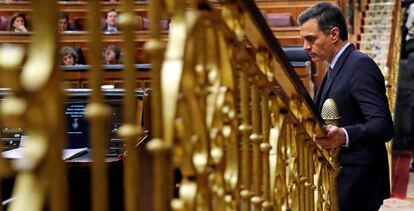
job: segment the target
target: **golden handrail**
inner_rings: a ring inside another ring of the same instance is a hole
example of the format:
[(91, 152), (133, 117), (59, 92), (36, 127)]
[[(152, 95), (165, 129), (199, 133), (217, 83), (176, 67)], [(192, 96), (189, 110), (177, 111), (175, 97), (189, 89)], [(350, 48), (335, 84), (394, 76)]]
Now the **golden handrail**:
[[(124, 161), (124, 202), (126, 210), (138, 210), (140, 197), (144, 194), (151, 195), (153, 210), (336, 210), (333, 180), (337, 170), (329, 153), (319, 148), (314, 142), (317, 136), (325, 136), (320, 117), (317, 113), (312, 101), (281, 49), (253, 0), (216, 2), (214, 6), (220, 4), (221, 12), (215, 11), (207, 1), (161, 0), (149, 0), (150, 28), (151, 38), (144, 47), (151, 57), (152, 70), (151, 111), (151, 140), (146, 146), (153, 156), (153, 176), (150, 181), (152, 188), (149, 193), (141, 193), (138, 181), (142, 178), (138, 168), (142, 161), (136, 147), (136, 140), (143, 131), (136, 123), (135, 72), (134, 59), (136, 44), (133, 31), (137, 26), (133, 0), (126, 0), (121, 3), (122, 12), (119, 18), (122, 30), (124, 59), (123, 79), (125, 91), (123, 114), (123, 124), (118, 133), (125, 142), (127, 151)], [(66, 185), (62, 186), (65, 169), (60, 155), (64, 142), (61, 82), (56, 62), (57, 35), (56, 30), (56, 1), (49, 0), (32, 3), (34, 28), (32, 49), (24, 66), (20, 83), (2, 80), (1, 84), (12, 88), (14, 94), (1, 105), (17, 105), (13, 111), (0, 110), (7, 120), (14, 120), (28, 131), (33, 146), (29, 150), (32, 159), (23, 159), (18, 169), (17, 184), (15, 188), (16, 201), (11, 205), (11, 210), (41, 210), (48, 196), (53, 210), (67, 210)], [(92, 95), (86, 112), (91, 122), (91, 141), (93, 149), (92, 180), (92, 209), (102, 211), (109, 210), (108, 180), (104, 154), (104, 141), (109, 139), (108, 121), (111, 113), (101, 92), (103, 77), (101, 62), (102, 41), (101, 22), (101, 1), (94, 0), (88, 2), (89, 55)], [(171, 15), (170, 31), (167, 46), (163, 45), (161, 29), (158, 23), (165, 14)], [(2, 78), (18, 79), (17, 62), (8, 68), (0, 61), (1, 70), (14, 70), (9, 72), (2, 71)], [(5, 174), (11, 172), (7, 161), (0, 160), (0, 172)], [(51, 168), (57, 169), (54, 175), (46, 175)], [(174, 171), (180, 172), (182, 179), (175, 178)], [(65, 187), (60, 192), (57, 187)], [(35, 82), (34, 77), (41, 79)], [(174, 195), (174, 187), (178, 193)]]
[(124, 66), (123, 75), (125, 92), (124, 96), (123, 119), (124, 123), (119, 130), (119, 134), (124, 140), (126, 147), (127, 155), (124, 160), (124, 172), (125, 210), (132, 211), (136, 210), (139, 205), (138, 205), (140, 189), (138, 188), (139, 174), (137, 171), (140, 162), (136, 147), (138, 138), (142, 133), (141, 125), (137, 125), (135, 113), (137, 112), (136, 106), (135, 87), (136, 89), (135, 74), (135, 57), (134, 28), (138, 25), (138, 21), (133, 12), (133, 0), (125, 0), (123, 3), (123, 11), (119, 18), (120, 25), (122, 29), (124, 37), (123, 47), (124, 51)]
[[(65, 143), (63, 113), (63, 94), (60, 88), (61, 81), (60, 72), (56, 65), (56, 58), (57, 28), (55, 21), (57, 17), (56, 6), (56, 1), (46, 0), (44, 1), (34, 1), (32, 18), (35, 31), (32, 37), (32, 42), (28, 57), (21, 72), (18, 67), (23, 57), (23, 50), (15, 51), (6, 47), (1, 51), (6, 50), (8, 55), (3, 54), (1, 61), (2, 78), (7, 79), (2, 81), (2, 86), (11, 88), (12, 94), (2, 101), (1, 112), (4, 122), (11, 122), (12, 126), (24, 128), (28, 137), (27, 146), (24, 150), (23, 158), (12, 163), (14, 168), (17, 172), (15, 186), (13, 193), (14, 200), (8, 210), (43, 210), (48, 200), (50, 210), (67, 210), (67, 185), (62, 179), (66, 173), (62, 159), (62, 150)], [(8, 170), (2, 169), (2, 173)]]

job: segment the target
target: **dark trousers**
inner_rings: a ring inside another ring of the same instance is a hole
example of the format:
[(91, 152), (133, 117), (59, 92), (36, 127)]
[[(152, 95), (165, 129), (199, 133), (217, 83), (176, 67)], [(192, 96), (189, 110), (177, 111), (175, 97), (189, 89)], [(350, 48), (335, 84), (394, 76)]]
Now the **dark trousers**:
[(390, 194), (390, 188), (388, 170), (388, 165), (381, 160), (376, 163), (364, 164), (343, 165), (337, 179), (338, 185), (338, 195), (340, 211), (377, 211), (383, 203), (383, 200), (389, 198)]

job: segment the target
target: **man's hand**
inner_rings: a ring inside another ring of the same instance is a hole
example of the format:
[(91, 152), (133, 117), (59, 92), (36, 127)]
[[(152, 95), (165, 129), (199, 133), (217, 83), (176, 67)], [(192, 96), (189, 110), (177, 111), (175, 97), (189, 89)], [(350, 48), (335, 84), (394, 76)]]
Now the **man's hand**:
[(327, 136), (323, 138), (317, 138), (316, 142), (323, 148), (327, 149), (331, 149), (336, 148), (346, 143), (346, 136), (344, 130), (334, 125), (328, 125), (326, 126)]

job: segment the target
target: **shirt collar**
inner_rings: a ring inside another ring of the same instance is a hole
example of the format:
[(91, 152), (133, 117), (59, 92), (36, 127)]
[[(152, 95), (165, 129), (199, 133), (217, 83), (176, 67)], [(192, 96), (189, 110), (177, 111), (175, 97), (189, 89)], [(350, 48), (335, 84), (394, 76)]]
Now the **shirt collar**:
[(109, 26), (108, 27), (107, 26), (108, 30), (113, 30), (117, 31), (117, 27), (107, 25)]
[(339, 58), (343, 53), (345, 50), (350, 44), (351, 43), (347, 42), (345, 44), (335, 56), (332, 61), (329, 65), (331, 69), (333, 69), (336, 63)]

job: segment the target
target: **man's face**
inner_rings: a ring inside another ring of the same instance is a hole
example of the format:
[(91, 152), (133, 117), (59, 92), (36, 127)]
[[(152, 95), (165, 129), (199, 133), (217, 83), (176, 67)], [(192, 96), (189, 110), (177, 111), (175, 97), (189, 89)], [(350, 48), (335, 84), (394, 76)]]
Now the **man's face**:
[(66, 19), (64, 18), (62, 19), (58, 19), (58, 31), (61, 32), (66, 31), (68, 26), (68, 23)]
[(300, 27), (300, 35), (304, 40), (303, 48), (308, 52), (313, 62), (314, 61), (325, 61), (329, 62), (332, 60), (335, 53), (334, 50), (334, 41), (332, 38), (331, 34), (326, 35), (323, 31), (320, 30), (316, 19), (311, 19), (304, 23)]
[(117, 12), (113, 11), (111, 11), (107, 13), (107, 17), (106, 21), (107, 25), (112, 26), (116, 26), (117, 16)]

